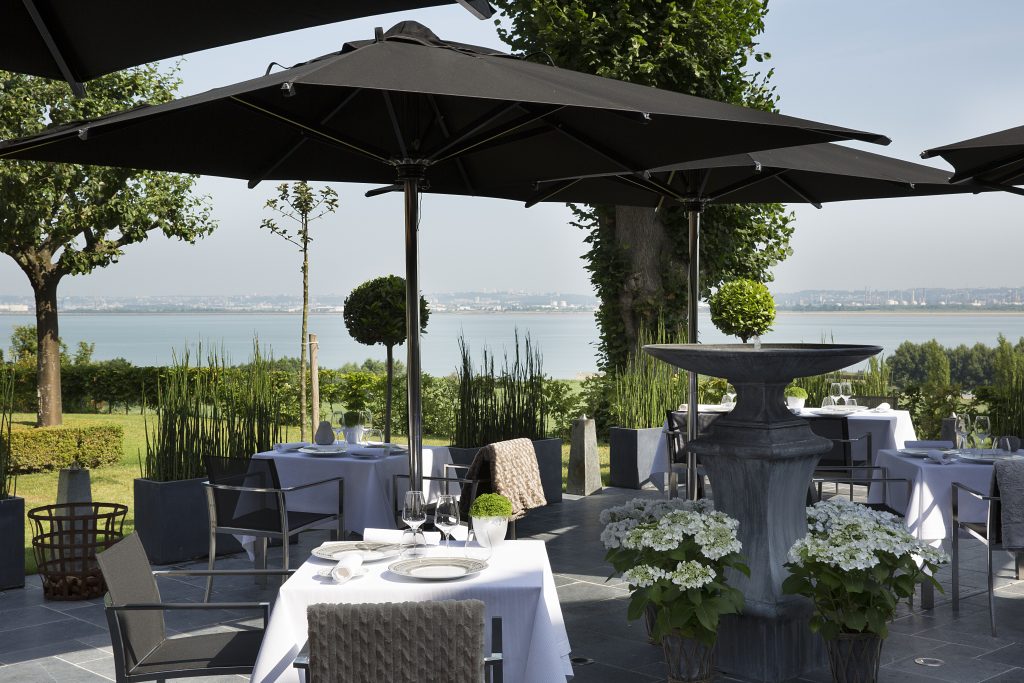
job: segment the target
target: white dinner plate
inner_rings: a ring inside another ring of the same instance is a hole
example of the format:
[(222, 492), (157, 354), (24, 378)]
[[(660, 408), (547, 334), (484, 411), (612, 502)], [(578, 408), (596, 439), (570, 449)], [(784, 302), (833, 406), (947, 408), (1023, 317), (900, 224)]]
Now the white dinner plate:
[(700, 413), (726, 413), (731, 412), (734, 406), (730, 405), (709, 405), (705, 406), (702, 406), (699, 410)]
[(842, 405), (838, 406), (828, 406), (812, 409), (812, 412), (823, 415), (848, 415), (866, 410), (867, 410), (867, 406), (849, 406)]
[(370, 563), (393, 558), (401, 554), (401, 546), (393, 543), (358, 541), (341, 541), (337, 542), (327, 542), (312, 550), (312, 554), (320, 559), (339, 560), (351, 553), (356, 553), (360, 555), (364, 563)]
[(906, 449), (900, 449), (898, 452), (902, 455), (918, 458), (929, 458), (929, 451), (937, 450), (948, 456), (957, 456), (961, 453), (955, 449), (943, 448), (930, 449), (918, 448), (908, 448)]
[(398, 575), (410, 578), (433, 581), (455, 580), (481, 572), (488, 566), (487, 562), (468, 558), (448, 557), (449, 558), (439, 557), (435, 558), (419, 558), (400, 561), (388, 566), (389, 571)]
[(961, 452), (958, 457), (961, 461), (982, 464), (992, 464), (997, 461), (1006, 460), (1019, 460), (1024, 459), (1024, 456), (1007, 453), (1003, 454), (968, 452)]
[(345, 453), (346, 449), (345, 445), (332, 444), (330, 445), (312, 445), (300, 448), (297, 450), (301, 453), (312, 455), (335, 455)]

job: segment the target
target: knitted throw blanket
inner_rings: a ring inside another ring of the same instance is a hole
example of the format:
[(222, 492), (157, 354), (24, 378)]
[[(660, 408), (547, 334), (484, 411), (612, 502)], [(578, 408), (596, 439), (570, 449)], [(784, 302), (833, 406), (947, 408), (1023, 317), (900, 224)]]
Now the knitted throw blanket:
[(318, 683), (423, 683), (427, 681), (444, 681), (448, 683), (480, 683), (483, 679), (484, 602), (477, 600), (370, 604), (312, 604), (307, 609), (310, 679)]
[(467, 478), (483, 480), (476, 493), (498, 493), (509, 499), (513, 510), (512, 519), (521, 519), (527, 510), (546, 505), (535, 449), (531, 440), (523, 438), (489, 444), (479, 450), (471, 464)]
[(1001, 542), (1004, 549), (1011, 550), (1024, 550), (1024, 461), (997, 461), (994, 466), (995, 488), (995, 495), (1000, 497), (999, 510), (1002, 525)]

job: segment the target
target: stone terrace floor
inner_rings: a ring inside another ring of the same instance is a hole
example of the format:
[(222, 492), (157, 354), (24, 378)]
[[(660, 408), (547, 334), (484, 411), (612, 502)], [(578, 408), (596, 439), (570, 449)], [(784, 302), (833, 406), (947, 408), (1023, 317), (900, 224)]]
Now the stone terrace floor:
[[(637, 492), (606, 488), (602, 493), (585, 498), (566, 496), (564, 503), (532, 512), (519, 525), (520, 537), (545, 539), (574, 656), (577, 683), (665, 680), (661, 648), (648, 644), (641, 623), (626, 621), (627, 590), (619, 580), (606, 581), (609, 570), (603, 559), (598, 516), (601, 509), (636, 496)], [(963, 600), (960, 617), (953, 617), (948, 597), (938, 593), (934, 611), (902, 610), (883, 649), (882, 682), (921, 683), (928, 681), (1024, 683), (1024, 582), (1013, 582), (1011, 556), (997, 555), (1000, 562), (996, 604), (999, 638), (990, 637), (985, 596), (981, 595)], [(70, 683), (114, 680), (114, 669), (101, 601), (62, 603), (43, 600), (38, 577), (29, 577), (25, 589), (0, 592), (0, 683), (28, 683), (39, 681)], [(250, 615), (222, 610), (207, 612), (180, 612), (167, 615), (168, 630), (179, 633), (246, 627)], [(226, 601), (273, 600), (274, 588), (256, 588), (251, 577), (218, 580), (213, 600)], [(965, 593), (984, 585), (984, 554), (979, 544), (967, 541), (962, 575)], [(164, 601), (201, 601), (202, 579), (159, 579)], [(292, 550), (293, 561), (300, 562), (326, 535), (308, 532)], [(220, 559), (217, 568), (243, 568), (248, 564), (243, 555)], [(832, 677), (823, 669), (800, 680), (827, 683)], [(920, 657), (940, 659), (943, 665), (931, 668), (914, 663)], [(246, 677), (196, 678), (200, 681), (230, 680), (236, 683)], [(938, 576), (949, 592), (949, 568)], [(280, 549), (274, 549), (270, 561), (279, 563)], [(720, 675), (722, 683), (732, 680)], [(640, 495), (657, 495), (652, 490)], [(204, 563), (182, 566), (203, 567)]]

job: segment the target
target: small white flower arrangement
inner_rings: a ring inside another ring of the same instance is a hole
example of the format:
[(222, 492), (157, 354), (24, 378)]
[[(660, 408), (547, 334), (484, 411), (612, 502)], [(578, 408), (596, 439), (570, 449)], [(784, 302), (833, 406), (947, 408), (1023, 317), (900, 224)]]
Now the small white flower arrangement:
[(713, 510), (709, 501), (689, 501), (637, 498), (623, 505), (603, 510), (600, 521), (606, 525), (601, 538), (607, 550), (606, 559), (630, 586), (632, 597), (629, 609), (629, 619), (637, 619), (652, 605), (657, 613), (651, 635), (658, 642), (671, 631), (713, 645), (716, 639), (718, 622), (721, 614), (738, 613), (743, 606), (743, 596), (738, 590), (726, 584), (725, 569), (732, 568), (750, 575), (740, 553), (741, 544), (737, 537), (738, 522), (727, 515)]
[(808, 508), (808, 534), (793, 545), (787, 565), (791, 575), (783, 584), (784, 592), (810, 597), (816, 607), (810, 626), (827, 640), (835, 639), (841, 633), (873, 633), (885, 639), (888, 623), (895, 617), (897, 604), (913, 595), (916, 584), (929, 581), (942, 590), (932, 575), (948, 559), (942, 551), (914, 538), (897, 517), (841, 498), (833, 498)]

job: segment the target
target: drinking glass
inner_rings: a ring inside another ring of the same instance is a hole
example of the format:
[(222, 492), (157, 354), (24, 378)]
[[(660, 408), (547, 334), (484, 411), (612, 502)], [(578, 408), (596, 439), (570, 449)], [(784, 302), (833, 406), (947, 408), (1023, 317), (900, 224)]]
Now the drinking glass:
[(459, 503), (455, 496), (446, 494), (439, 496), (435, 513), (435, 519), (434, 524), (442, 533), (446, 540), (445, 547), (450, 550), (451, 533), (453, 529), (459, 525), (460, 521)]
[(840, 382), (832, 382), (830, 385), (830, 390), (829, 394), (832, 399), (833, 405), (839, 405), (839, 401), (842, 397), (842, 388)]
[(734, 403), (730, 394), (728, 393), (723, 393), (720, 401), (720, 405), (724, 407), (733, 408)]
[(842, 381), (840, 384), (840, 388), (841, 396), (843, 399), (845, 405), (850, 405), (850, 399), (853, 393), (852, 388), (852, 383), (849, 381)]
[(956, 416), (955, 430), (957, 435), (957, 449), (965, 449), (969, 448), (969, 443), (968, 438), (971, 431), (971, 421), (968, 414)]
[(988, 416), (977, 416), (974, 421), (974, 428), (976, 443), (979, 448), (984, 448), (986, 439), (987, 439), (991, 432), (990, 420)]
[(736, 390), (734, 386), (730, 384), (726, 384), (725, 394), (730, 398), (730, 403), (734, 404), (737, 396)]
[[(412, 545), (410, 550), (410, 554), (419, 554), (419, 544), (417, 538), (423, 535), (419, 528), (426, 522), (426, 509), (422, 491), (411, 490), (406, 492), (405, 496), (405, 500), (402, 512), (402, 519), (405, 524), (410, 527), (413, 537)], [(403, 546), (404, 544), (404, 538), (405, 534), (403, 534)]]
[(475, 530), (470, 526), (464, 548), (464, 554), (467, 559), (481, 560), (485, 562), (489, 560), (493, 552), (492, 548), (480, 542), (479, 538)]
[(364, 440), (367, 445), (384, 444), (383, 430), (377, 428), (366, 429), (364, 433)]
[(359, 423), (366, 429), (370, 429), (373, 425), (373, 420), (372, 413), (367, 410), (360, 410), (359, 413)]
[(830, 396), (824, 396), (821, 402), (821, 408), (827, 408), (835, 405), (835, 400)]

